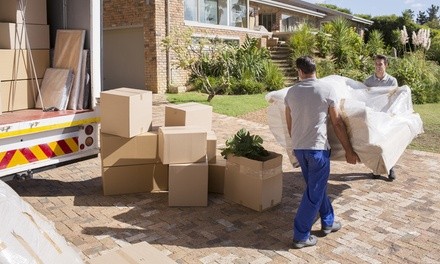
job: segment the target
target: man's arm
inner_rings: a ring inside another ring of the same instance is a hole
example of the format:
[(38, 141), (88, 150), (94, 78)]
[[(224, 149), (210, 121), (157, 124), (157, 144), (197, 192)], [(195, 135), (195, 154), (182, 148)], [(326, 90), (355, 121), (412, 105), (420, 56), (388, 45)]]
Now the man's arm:
[(358, 155), (355, 153), (349, 140), (347, 132), (346, 127), (336, 107), (329, 107), (329, 111), (330, 117), (335, 133), (342, 145), (345, 151), (346, 161), (351, 164), (356, 164), (356, 163), (359, 159)]
[(286, 105), (285, 112), (285, 117), (288, 130), (289, 134), (289, 137), (291, 137), (291, 124), (292, 126), (291, 112), (290, 108), (287, 106)]

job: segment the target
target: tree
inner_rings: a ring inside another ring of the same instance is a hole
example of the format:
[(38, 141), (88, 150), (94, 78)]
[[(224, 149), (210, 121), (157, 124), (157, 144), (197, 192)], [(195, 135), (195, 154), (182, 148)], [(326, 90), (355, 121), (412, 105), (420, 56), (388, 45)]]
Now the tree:
[(417, 14), (417, 18), (416, 20), (418, 24), (422, 25), (426, 23), (427, 21), (428, 23), (428, 17), (425, 12), (419, 11), (418, 16)]
[(428, 16), (428, 21), (438, 20), (440, 18), (437, 15), (438, 12), (440, 8), (439, 6), (436, 6), (432, 4), (431, 7), (428, 8), (426, 12), (427, 12)]
[(341, 8), (335, 5), (330, 4), (326, 4), (320, 3), (322, 4), (317, 4), (319, 5), (323, 7), (324, 7), (335, 10), (341, 12), (349, 14), (352, 14), (351, 10), (346, 8)]

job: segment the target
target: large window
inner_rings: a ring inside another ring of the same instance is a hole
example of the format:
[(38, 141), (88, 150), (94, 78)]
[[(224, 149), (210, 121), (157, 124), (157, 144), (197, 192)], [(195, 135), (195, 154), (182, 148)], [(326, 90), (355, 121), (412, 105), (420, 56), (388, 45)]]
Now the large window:
[(247, 27), (247, 21), (248, 7), (247, 0), (184, 0), (185, 8), (185, 20), (194, 21), (211, 24), (222, 25), (227, 25), (237, 27)]

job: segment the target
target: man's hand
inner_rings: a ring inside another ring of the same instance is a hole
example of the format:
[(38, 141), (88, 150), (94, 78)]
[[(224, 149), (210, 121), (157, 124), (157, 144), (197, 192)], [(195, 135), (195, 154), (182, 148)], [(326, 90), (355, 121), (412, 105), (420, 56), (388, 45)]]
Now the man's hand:
[(352, 164), (357, 164), (355, 163), (360, 162), (360, 158), (358, 156), (354, 151), (349, 151), (351, 152), (346, 152), (345, 155), (347, 163)]

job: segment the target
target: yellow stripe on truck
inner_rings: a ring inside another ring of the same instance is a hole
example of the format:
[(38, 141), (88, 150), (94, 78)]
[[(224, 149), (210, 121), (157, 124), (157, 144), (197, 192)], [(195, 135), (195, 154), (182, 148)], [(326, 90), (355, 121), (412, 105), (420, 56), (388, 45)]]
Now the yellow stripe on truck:
[(84, 119), (68, 122), (61, 123), (57, 124), (38, 127), (24, 129), (15, 131), (5, 132), (0, 133), (0, 139), (28, 134), (37, 133), (57, 129), (75, 126), (86, 124), (94, 123), (98, 123), (101, 119), (98, 117), (94, 117), (92, 118)]

